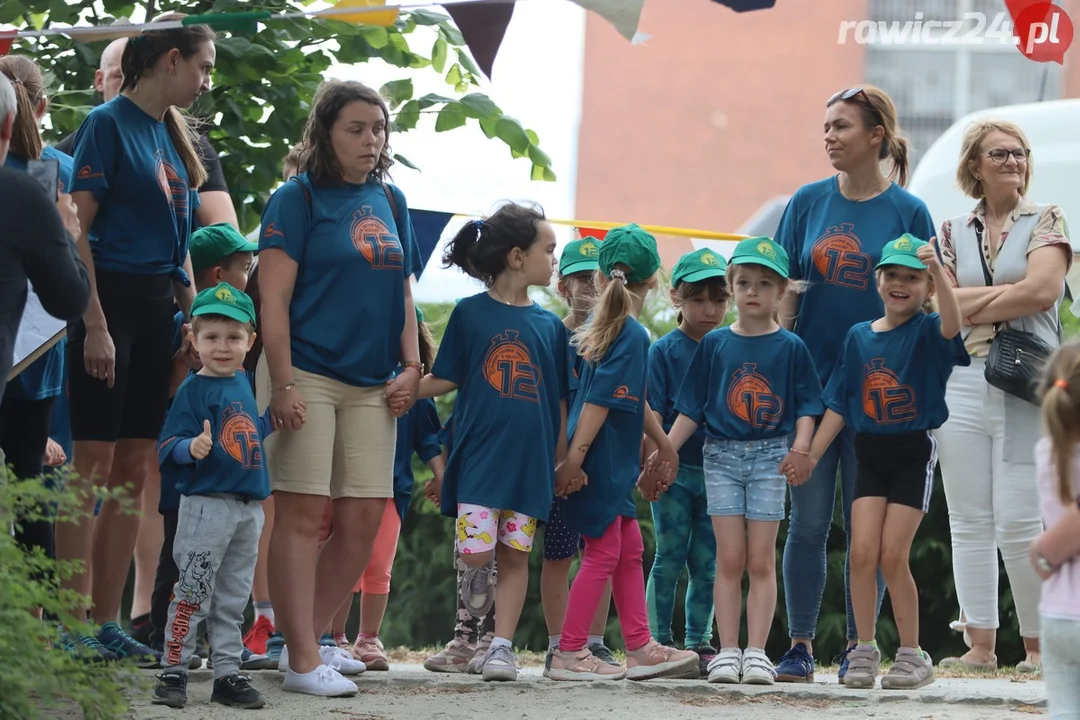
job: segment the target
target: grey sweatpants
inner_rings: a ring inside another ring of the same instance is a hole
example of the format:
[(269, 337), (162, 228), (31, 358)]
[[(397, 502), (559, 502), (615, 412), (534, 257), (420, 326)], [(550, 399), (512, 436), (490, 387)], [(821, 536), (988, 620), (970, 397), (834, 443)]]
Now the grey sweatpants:
[(197, 496), (181, 497), (173, 554), (179, 573), (169, 610), (161, 665), (168, 671), (186, 673), (189, 660), (195, 651), (198, 624), (206, 619), (215, 679), (238, 673), (241, 663), (243, 614), (250, 595), (258, 552), (258, 543), (264, 520), (261, 503), (255, 500), (244, 501), (232, 496)]

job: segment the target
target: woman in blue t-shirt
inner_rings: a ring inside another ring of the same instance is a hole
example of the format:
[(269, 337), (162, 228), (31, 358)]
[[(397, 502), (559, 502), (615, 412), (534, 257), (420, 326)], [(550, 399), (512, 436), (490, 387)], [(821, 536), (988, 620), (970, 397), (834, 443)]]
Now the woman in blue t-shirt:
[[(124, 81), (118, 96), (92, 110), (76, 135), (71, 193), (78, 208), (83, 233), (78, 240), (79, 252), (93, 279), (89, 309), (69, 330), (68, 362), (77, 490), (84, 493), (94, 484), (130, 483), (132, 496), (141, 494), (146, 465), (154, 462), (156, 441), (165, 417), (172, 354), (174, 299), (187, 314), (194, 296), (188, 247), (192, 211), (198, 206), (197, 189), (208, 175), (196, 151), (195, 138), (178, 109), (189, 107), (208, 87), (215, 59), (214, 32), (206, 25), (193, 25), (178, 29), (148, 31), (128, 41), (121, 59)], [(140, 518), (126, 512), (115, 502), (103, 502), (97, 525), (88, 516), (94, 501), (89, 497), (56, 527), (56, 555), (61, 560), (81, 560), (86, 570), (64, 582), (66, 587), (92, 597), (91, 619), (101, 628), (96, 637), (110, 652), (156, 665), (156, 654), (124, 633), (116, 623)], [(126, 463), (113, 474), (114, 456)], [(91, 557), (109, 559), (91, 567)]]
[[(377, 92), (358, 82), (328, 81), (316, 93), (304, 134), (298, 174), (272, 195), (262, 217), (259, 281), (264, 352), (256, 374), (260, 408), (269, 405), (276, 425), (286, 431), (273, 436), (266, 449), (276, 514), (270, 544), (269, 577), (277, 627), (288, 641), (279, 659), (286, 691), (328, 696), (356, 694), (356, 685), (341, 674), (362, 672), (365, 667), (344, 650), (319, 646), (317, 641), (366, 568), (388, 497), (392, 498), (397, 420), (416, 400), (421, 371), (411, 279), (419, 270), (419, 257), (404, 194), (383, 181), (392, 162), (388, 145), (389, 109)], [(333, 502), (333, 535), (318, 551), (318, 532), (328, 496)], [(299, 418), (292, 408), (303, 399), (307, 406), (306, 419)]]
[[(882, 316), (882, 303), (875, 289), (873, 271), (885, 244), (908, 232), (923, 239), (935, 235), (933, 223), (924, 203), (903, 189), (909, 173), (908, 141), (899, 135), (896, 106), (885, 92), (870, 85), (841, 90), (826, 101), (824, 146), (836, 175), (799, 188), (789, 201), (774, 238), (789, 254), (792, 278), (810, 284), (803, 294), (789, 297), (781, 311), (782, 322), (804, 340), (825, 387), (835, 366), (846, 332), (855, 324)], [(854, 431), (846, 427), (821, 459), (808, 483), (791, 489), (791, 516), (782, 565), (791, 649), (776, 667), (778, 682), (812, 682), (814, 668), (813, 645), (827, 573), (826, 548), (833, 515), (838, 469), (841, 478), (845, 532), (850, 539), (850, 511), (855, 479)], [(847, 637), (851, 648), (858, 639), (847, 588)], [(846, 650), (839, 659), (841, 680), (846, 672)], [(882, 174), (881, 163), (887, 160), (891, 167), (888, 176)], [(885, 587), (879, 576), (879, 606)]]

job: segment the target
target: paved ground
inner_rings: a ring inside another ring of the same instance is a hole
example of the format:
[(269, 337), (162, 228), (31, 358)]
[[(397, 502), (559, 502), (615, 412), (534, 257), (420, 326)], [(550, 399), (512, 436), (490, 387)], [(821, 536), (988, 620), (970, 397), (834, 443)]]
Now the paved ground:
[(253, 684), (266, 695), (267, 707), (259, 712), (240, 711), (209, 704), (212, 682), (211, 671), (192, 672), (189, 681), (189, 704), (183, 712), (151, 705), (146, 697), (136, 699), (133, 710), (137, 720), (187, 717), (220, 720), (237, 718), (358, 720), (473, 720), (484, 715), (484, 708), (498, 711), (498, 720), (591, 719), (617, 720), (625, 717), (694, 719), (739, 718), (777, 720), (828, 714), (828, 718), (865, 718), (957, 720), (1016, 718), (1046, 713), (1043, 682), (994, 679), (940, 679), (933, 685), (914, 691), (852, 691), (838, 685), (835, 676), (819, 676), (814, 685), (780, 685), (765, 687), (711, 685), (703, 681), (666, 681), (595, 683), (559, 683), (542, 678), (539, 668), (526, 667), (517, 683), (485, 683), (475, 676), (441, 675), (426, 672), (419, 665), (394, 664), (388, 673), (370, 672), (358, 678), (359, 695), (344, 699), (321, 699), (281, 692), (281, 674), (275, 671), (252, 673)]

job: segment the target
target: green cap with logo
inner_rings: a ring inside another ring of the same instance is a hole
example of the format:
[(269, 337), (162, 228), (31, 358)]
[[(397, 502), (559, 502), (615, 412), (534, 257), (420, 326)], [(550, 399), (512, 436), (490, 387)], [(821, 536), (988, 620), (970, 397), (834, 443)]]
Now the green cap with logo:
[(255, 324), (256, 320), (253, 302), (247, 294), (222, 281), (215, 288), (208, 288), (198, 293), (192, 303), (191, 312), (192, 317), (203, 315), (220, 315), (244, 323)]
[(580, 272), (591, 272), (596, 270), (598, 266), (599, 242), (592, 238), (585, 238), (571, 242), (566, 245), (561, 255), (559, 265), (559, 275), (564, 276)]
[(635, 223), (611, 229), (600, 244), (598, 260), (600, 269), (608, 278), (617, 265), (623, 265), (630, 269), (626, 276), (627, 283), (641, 283), (652, 277), (660, 267), (661, 262), (654, 237)]
[(927, 269), (926, 265), (917, 257), (917, 253), (920, 248), (929, 244), (908, 233), (906, 233), (900, 237), (886, 244), (883, 249), (880, 262), (876, 265), (876, 269), (891, 265), (897, 265), (919, 270)]
[(258, 243), (250, 241), (229, 223), (217, 223), (217, 224), (201, 227), (191, 234), (189, 244), (189, 251), (192, 263), (192, 268), (195, 273), (200, 273), (212, 267), (236, 252), (248, 252), (257, 253)]
[(711, 278), (725, 278), (728, 262), (721, 256), (706, 247), (684, 255), (678, 260), (673, 269), (672, 278), (672, 287), (677, 287), (680, 282), (694, 283)]
[(769, 237), (752, 237), (740, 241), (733, 252), (729, 261), (729, 265), (760, 265), (775, 271), (785, 279), (789, 277), (789, 258), (787, 252), (778, 244)]

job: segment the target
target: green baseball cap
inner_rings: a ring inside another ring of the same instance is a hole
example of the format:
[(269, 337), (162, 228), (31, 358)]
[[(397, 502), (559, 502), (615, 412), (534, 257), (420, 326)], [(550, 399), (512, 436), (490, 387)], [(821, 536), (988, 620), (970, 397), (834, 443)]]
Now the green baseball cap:
[(566, 245), (561, 255), (559, 265), (559, 274), (563, 276), (580, 272), (591, 272), (596, 270), (598, 266), (599, 242), (592, 238), (586, 238), (573, 241)]
[(634, 283), (644, 282), (653, 276), (660, 266), (661, 262), (654, 237), (635, 223), (611, 229), (600, 244), (598, 259), (599, 268), (608, 278), (618, 264), (628, 266), (627, 282)]
[(198, 293), (192, 303), (191, 312), (192, 317), (203, 315), (221, 315), (243, 323), (255, 324), (256, 320), (254, 305), (250, 297), (245, 293), (233, 287), (227, 283), (222, 282), (213, 288), (208, 288)]
[(672, 278), (672, 287), (676, 287), (681, 282), (697, 282), (711, 278), (721, 278), (726, 276), (727, 262), (723, 257), (709, 249), (704, 248), (684, 255), (678, 260), (673, 269)]
[(886, 244), (883, 249), (880, 262), (876, 265), (876, 269), (891, 265), (897, 265), (920, 270), (927, 269), (926, 265), (917, 257), (918, 250), (929, 243), (919, 239), (909, 233), (906, 233), (900, 237)]
[(789, 258), (785, 250), (773, 240), (767, 237), (752, 237), (740, 241), (733, 252), (729, 262), (732, 265), (744, 265), (751, 264), (764, 266), (778, 273), (785, 279), (789, 277)]
[(200, 273), (219, 263), (230, 255), (239, 252), (248, 252), (257, 253), (259, 243), (250, 241), (229, 223), (218, 223), (202, 227), (190, 234), (189, 249), (193, 272)]

